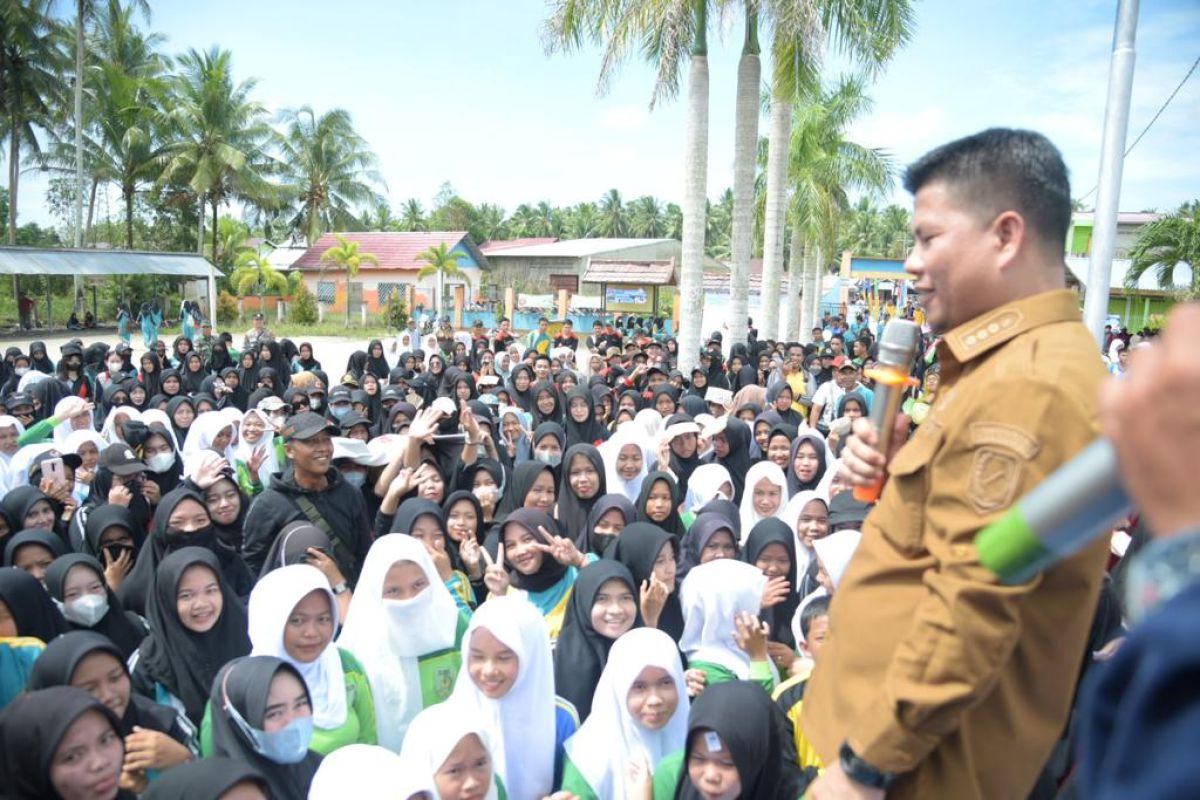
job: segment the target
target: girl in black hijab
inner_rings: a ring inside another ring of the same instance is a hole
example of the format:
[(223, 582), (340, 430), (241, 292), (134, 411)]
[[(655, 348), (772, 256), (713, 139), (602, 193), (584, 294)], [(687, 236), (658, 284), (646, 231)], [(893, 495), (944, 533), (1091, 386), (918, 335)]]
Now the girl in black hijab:
[(52, 379), (38, 381), (28, 387), (27, 391), (35, 402), (35, 419), (44, 420), (53, 416), (57, 403), (66, 396), (66, 392), (59, 380)]
[(0, 602), (6, 607), (7, 615), (11, 619), (18, 637), (32, 637), (47, 643), (69, 629), (67, 623), (40, 582), (24, 570), (13, 568), (0, 568)]
[(68, 525), (61, 520), (61, 507), (56, 501), (34, 486), (26, 484), (11, 489), (0, 502), (11, 524), (11, 531), (20, 532), (30, 528), (40, 528), (53, 531), (64, 544), (70, 541), (67, 531)]
[(42, 581), (46, 569), (54, 560), (68, 553), (64, 541), (49, 530), (38, 528), (33, 528), (20, 531), (6, 540), (3, 555), (3, 566), (8, 567), (18, 567), (26, 570)]
[(768, 388), (766, 395), (767, 404), (779, 415), (780, 421), (798, 428), (804, 423), (803, 416), (792, 407), (794, 399), (793, 391), (790, 385), (783, 380)]
[(136, 651), (147, 632), (144, 622), (137, 615), (125, 611), (112, 589), (107, 586), (100, 562), (91, 556), (75, 552), (56, 559), (47, 571), (43, 582), (51, 597), (61, 605), (62, 612), (72, 630), (93, 632), (107, 637), (121, 654), (122, 663)]
[(212, 344), (209, 360), (206, 366), (208, 372), (212, 374), (219, 374), (224, 370), (235, 366), (229, 354), (228, 349), (223, 341), (218, 341)]
[(171, 422), (176, 441), (181, 443), (186, 440), (188, 431), (197, 414), (194, 401), (188, 397), (181, 395), (168, 400), (166, 412)]
[[(819, 432), (809, 429), (798, 434), (792, 442), (788, 466), (785, 470), (790, 498), (801, 491), (818, 490), (828, 468), (826, 442)], [(805, 473), (803, 477), (797, 470), (797, 461), (804, 451), (802, 467)], [(815, 472), (812, 467), (815, 461)]]
[(353, 376), (357, 382), (367, 367), (368, 359), (368, 354), (364, 351), (359, 350), (351, 353), (348, 359), (345, 374)]
[(212, 551), (198, 547), (185, 547), (166, 556), (156, 570), (154, 589), (146, 612), (150, 631), (131, 663), (135, 690), (147, 698), (158, 698), (163, 690), (182, 703), (189, 720), (197, 727), (201, 724), (210, 687), (221, 665), (250, 652), (246, 613), (242, 604), (221, 576), (221, 567)]
[[(212, 737), (214, 756), (231, 758), (251, 765), (268, 783), (271, 798), (305, 798), (322, 757), (307, 748), (313, 732), (311, 702), (301, 702), (309, 693), (301, 674), (286, 661), (272, 656), (254, 656), (236, 659), (223, 667), (211, 685)], [(285, 698), (285, 709), (280, 713), (273, 701), (277, 696)]]
[(257, 376), (259, 368), (258, 361), (258, 354), (252, 349), (248, 349), (240, 354), (238, 369), (239, 379), (240, 386), (248, 393), (252, 393), (257, 387)]
[(752, 439), (749, 426), (743, 421), (735, 417), (726, 417), (725, 429), (714, 437), (714, 456), (713, 461), (725, 467), (733, 481), (735, 494), (733, 502), (740, 505), (745, 483), (745, 475), (751, 466), (750, 447)]
[(698, 439), (699, 427), (688, 414), (681, 412), (668, 417), (664, 431), (669, 437), (669, 467), (677, 482), (679, 497), (686, 498), (690, 478), (692, 474), (703, 462), (699, 454)]
[(47, 350), (45, 343), (39, 340), (31, 342), (29, 355), (31, 369), (52, 376), (55, 372), (55, 367), (53, 361), (48, 357)]
[(570, 448), (579, 444), (595, 445), (608, 439), (611, 434), (601, 421), (597, 419), (595, 400), (591, 391), (585, 386), (576, 386), (567, 393), (564, 417), (564, 425), (566, 433), (566, 446)]
[(286, 389), (286, 385), (277, 370), (270, 366), (263, 366), (258, 370), (256, 384), (257, 388), (262, 388), (266, 389), (274, 396), (281, 397)]
[(534, 405), (534, 396), (532, 388), (535, 378), (532, 369), (527, 365), (522, 363), (515, 366), (510, 374), (507, 386), (512, 403), (526, 412), (532, 412)]
[(121, 505), (105, 503), (91, 508), (86, 520), (80, 552), (93, 558), (99, 563), (109, 566), (123, 560), (128, 564), (126, 575), (136, 561), (137, 555), (142, 546), (145, 530), (136, 525), (128, 509)]
[[(566, 434), (559, 422), (547, 420), (537, 425), (531, 438), (532, 454), (535, 460), (554, 468), (556, 479), (564, 450)], [(557, 454), (555, 448), (544, 440), (550, 438), (557, 444)]]
[(544, 422), (562, 423), (562, 409), (559, 400), (559, 389), (552, 381), (538, 381), (533, 386), (531, 390), (533, 397), (532, 413), (535, 427)]
[(670, 473), (656, 470), (647, 474), (642, 483), (641, 490), (635, 506), (639, 521), (656, 525), (678, 540), (683, 536), (685, 529), (678, 513), (678, 508), (682, 501), (677, 484)]
[[(541, 475), (548, 473), (553, 483), (555, 474), (551, 466), (540, 462), (531, 460), (518, 464), (513, 471), (512, 478), (507, 484), (504, 496), (496, 513), (497, 518), (503, 520), (505, 516), (514, 511), (525, 507), (527, 497), (536, 482)], [(548, 507), (543, 503), (539, 510), (549, 515), (553, 512), (553, 501)]]
[(599, 450), (590, 443), (569, 445), (562, 460), (561, 476), (557, 498), (557, 516), (565, 536), (578, 542), (585, 529), (585, 523), (596, 501), (607, 493), (605, 466)]
[[(607, 493), (597, 499), (588, 514), (583, 528), (576, 539), (577, 547), (583, 552), (602, 556), (618, 538), (624, 527), (636, 521), (636, 508), (622, 493)], [(615, 521), (619, 515), (620, 522)]]
[(262, 376), (262, 370), (269, 368), (274, 370), (276, 385), (274, 390), (276, 394), (280, 394), (290, 384), (291, 366), (289, 362), (283, 355), (279, 344), (273, 341), (261, 342), (258, 348), (258, 362), (260, 366), (260, 381)]
[(241, 382), (241, 376), (237, 368), (232, 365), (220, 370), (219, 375), (229, 392), (226, 396), (229, 404), (244, 412), (247, 408), (248, 392)]
[(194, 351), (187, 354), (181, 372), (181, 380), (184, 393), (190, 395), (200, 392), (203, 382), (209, 376), (199, 352)]
[(687, 414), (694, 420), (700, 415), (709, 413), (707, 405), (701, 396), (688, 394), (685, 394), (680, 401), (680, 406), (683, 412)]
[(567, 607), (565, 619), (554, 652), (555, 691), (559, 696), (574, 704), (581, 724), (590, 713), (594, 694), (613, 642), (622, 634), (642, 624), (638, 603), (639, 592), (629, 571), (623, 564), (608, 559), (591, 563), (580, 571)]
[(801, 599), (799, 594), (797, 554), (795, 548), (795, 535), (790, 527), (782, 520), (773, 517), (759, 520), (750, 531), (742, 548), (742, 560), (759, 568), (771, 580), (782, 578), (788, 582), (787, 594), (778, 602), (762, 610), (758, 618), (770, 626), (769, 642), (785, 645), (788, 652), (784, 653), (782, 648), (773, 648), (772, 657), (787, 655), (787, 667), (795, 650), (796, 645), (790, 624)]
[(677, 573), (679, 545), (675, 538), (657, 526), (649, 523), (635, 522), (625, 528), (622, 534), (608, 550), (604, 557), (624, 564), (630, 572), (639, 591), (639, 599), (643, 589), (650, 589), (653, 578), (666, 585), (668, 593), (660, 609), (651, 608), (646, 602), (638, 602), (644, 623), (665, 632), (678, 642), (683, 634), (684, 621), (677, 589)]
[(303, 342), (299, 345), (297, 357), (293, 362), (300, 367), (299, 371), (312, 371), (321, 369), (321, 363), (315, 359), (312, 344), (307, 342)]
[(309, 549), (316, 549), (328, 554), (333, 553), (333, 546), (328, 536), (316, 526), (307, 520), (298, 520), (284, 526), (271, 544), (261, 570), (260, 577), (272, 571), (283, 567), (309, 563), (310, 559)]
[(487, 590), (483, 580), (485, 564), (482, 560), (480, 549), (485, 539), (485, 526), (483, 506), (473, 492), (459, 489), (449, 495), (442, 506), (446, 522), (446, 534), (445, 545), (455, 569), (462, 571), (469, 578), (475, 599), (486, 598)]
[[(733, 759), (741, 791), (735, 797), (747, 800), (795, 800), (806, 790), (806, 780), (794, 757), (788, 757), (787, 739), (790, 735), (790, 724), (782, 710), (758, 684), (748, 681), (733, 681), (710, 686), (692, 702), (689, 714), (687, 744), (684, 752), (673, 758), (669, 757), (659, 764), (659, 771), (669, 775), (677, 770), (679, 775), (673, 796), (678, 800), (696, 800), (733, 789), (733, 785), (707, 786), (704, 793), (695, 787), (688, 773), (688, 764), (694, 760), (699, 763), (712, 759)], [(661, 779), (656, 771), (656, 784)]]
[(180, 396), (183, 392), (182, 376), (179, 370), (173, 367), (162, 369), (160, 381), (161, 393), (169, 398), (174, 398)]
[[(97, 797), (106, 800), (132, 800), (135, 795), (118, 787), (126, 750), (119, 736), (120, 724), (113, 711), (81, 689), (65, 685), (19, 695), (0, 715), (0, 783), (5, 797), (61, 800), (65, 797)], [(90, 755), (87, 759), (67, 759), (62, 748), (66, 743), (76, 747), (81, 736), (89, 745)], [(110, 739), (106, 728), (118, 735)], [(90, 746), (94, 742), (103, 742), (94, 748)]]
[(269, 797), (270, 788), (265, 778), (249, 764), (237, 759), (225, 757), (209, 757), (172, 768), (153, 782), (148, 790), (140, 796), (141, 800), (203, 800), (230, 797), (235, 790), (257, 791), (264, 797)]
[(50, 643), (34, 665), (27, 688), (33, 691), (59, 686), (73, 686), (88, 692), (98, 701), (105, 703), (119, 720), (119, 733), (124, 738), (140, 730), (139, 741), (130, 746), (128, 754), (140, 765), (132, 776), (136, 781), (146, 769), (158, 771), (172, 769), (197, 755), (194, 729), (174, 708), (157, 703), (132, 691), (132, 679), (126, 664), (127, 656), (106, 636), (90, 631), (72, 631), (61, 636)]
[(378, 378), (383, 379), (387, 377), (390, 371), (390, 368), (384, 354), (384, 348), (380, 339), (374, 339), (370, 341), (367, 349), (366, 370), (370, 372)]

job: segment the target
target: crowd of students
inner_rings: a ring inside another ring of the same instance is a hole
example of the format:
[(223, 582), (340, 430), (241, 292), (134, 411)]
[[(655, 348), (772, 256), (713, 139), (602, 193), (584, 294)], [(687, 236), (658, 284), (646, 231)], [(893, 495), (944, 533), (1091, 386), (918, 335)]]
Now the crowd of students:
[[(873, 333), (832, 322), (833, 334), (806, 345), (751, 340), (728, 348), (714, 334), (689, 375), (681, 372), (674, 338), (599, 324), (582, 351), (571, 332), (542, 348), (522, 347), (508, 329), (370, 342), (340, 371), (318, 361), (311, 344), (275, 340), (259, 321), (238, 352), (232, 337), (204, 331), (136, 354), (127, 344), (70, 342), (52, 359), (43, 343), (9, 349), (0, 368), (0, 637), (0, 794), (15, 797), (337, 797), (387, 786), (395, 798), (798, 798), (821, 765), (797, 723), (804, 685), (829, 631), (827, 610), (868, 509), (839, 484), (837, 459), (851, 420), (870, 411)], [(937, 367), (921, 360), (913, 404), (929, 403)]]

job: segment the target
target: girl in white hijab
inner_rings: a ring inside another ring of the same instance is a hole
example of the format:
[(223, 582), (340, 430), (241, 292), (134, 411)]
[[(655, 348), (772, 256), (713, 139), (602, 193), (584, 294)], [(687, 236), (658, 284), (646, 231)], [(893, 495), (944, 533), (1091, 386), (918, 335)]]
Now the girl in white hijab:
[(435, 789), (435, 796), (441, 800), (461, 800), (465, 798), (481, 798), (485, 800), (496, 800), (500, 795), (501, 780), (497, 772), (489, 736), (479, 718), (465, 715), (449, 703), (432, 706), (421, 712), (412, 722), (401, 755), (405, 768), (414, 772), (421, 778), (428, 776)]
[(813, 544), (828, 534), (828, 499), (816, 491), (801, 491), (791, 498), (783, 510), (781, 518), (789, 525), (795, 536), (795, 547), (797, 558), (797, 566), (796, 573), (802, 583), (809, 565), (814, 557)]
[[(272, 475), (281, 471), (275, 440), (275, 429), (266, 414), (254, 408), (247, 410), (240, 420), (238, 442), (234, 450), (231, 464), (237, 472), (239, 486), (252, 497), (270, 485)], [(250, 464), (257, 454), (260, 461), (256, 475), (251, 471)]]
[[(605, 465), (607, 490), (611, 493), (620, 493), (632, 502), (637, 503), (644, 480), (649, 471), (650, 450), (647, 445), (645, 430), (635, 422), (626, 422), (618, 427), (612, 437), (599, 447)], [(656, 412), (652, 413), (661, 420), (661, 416)]]
[[(763, 591), (768, 579), (757, 566), (732, 559), (718, 559), (693, 567), (679, 589), (684, 621), (684, 631), (678, 646), (688, 660), (689, 669), (703, 671), (707, 685), (733, 680), (753, 680), (761, 683), (770, 694), (775, 682), (775, 670), (767, 655), (766, 634), (757, 618), (762, 602)], [(746, 639), (755, 646), (744, 649), (736, 641), (752, 630), (755, 637)]]
[(809, 603), (820, 597), (832, 597), (861, 539), (861, 532), (854, 530), (840, 530), (814, 542), (815, 557), (818, 563), (817, 580), (820, 586), (802, 599), (793, 616), (792, 628), (796, 643), (804, 642), (800, 624), (801, 615)]
[(418, 775), (415, 770), (407, 766), (400, 756), (383, 747), (358, 744), (343, 747), (324, 757), (309, 788), (308, 800), (385, 800), (434, 800), (433, 782)]
[(13, 456), (20, 448), (16, 441), (24, 434), (26, 429), (22, 423), (14, 417), (9, 415), (0, 415), (0, 430), (7, 434), (9, 429), (15, 429), (14, 433), (9, 434), (12, 444), (7, 446), (10, 449), (0, 449), (0, 488), (6, 492), (16, 486), (9, 481), (9, 469)]
[(788, 495), (787, 481), (783, 470), (771, 461), (761, 461), (756, 463), (746, 472), (745, 487), (740, 507), (742, 545), (755, 524), (765, 518), (783, 518)]
[(734, 485), (727, 469), (720, 464), (709, 463), (701, 465), (694, 470), (689, 479), (686, 503), (689, 512), (694, 515), (706, 504), (715, 499), (732, 500), (734, 492)]
[(142, 420), (142, 413), (132, 406), (120, 406), (110, 410), (101, 429), (100, 435), (107, 444), (125, 443), (121, 427), (124, 422), (131, 420)]
[(82, 460), (81, 467), (75, 470), (75, 483), (73, 495), (81, 506), (84, 503), (90, 490), (90, 485), (94, 476), (100, 454), (107, 446), (96, 430), (74, 430), (64, 441), (61, 448), (63, 452), (79, 455)]
[(180, 444), (175, 433), (174, 424), (164, 410), (151, 409), (141, 413), (141, 421), (148, 427), (156, 423), (164, 430), (177, 454), (181, 452)]
[(182, 454), (185, 460), (201, 451), (213, 451), (231, 463), (233, 458), (233, 449), (232, 444), (236, 430), (234, 424), (218, 411), (210, 411), (199, 414), (189, 428), (183, 446)]
[[(75, 432), (84, 431), (95, 432), (94, 413), (93, 408), (89, 408), (84, 413), (64, 419), (62, 423), (55, 426), (53, 430), (53, 440), (56, 446), (61, 450), (65, 445), (66, 440)], [(64, 406), (64, 401), (78, 402), (69, 397), (63, 397), (55, 407), (56, 416)]]
[(685, 747), (689, 704), (686, 684), (677, 645), (665, 632), (651, 628), (637, 628), (619, 637), (611, 648), (605, 668), (597, 684), (591, 713), (579, 730), (566, 744), (567, 761), (564, 772), (563, 788), (581, 800), (596, 798), (631, 800), (626, 793), (626, 771), (631, 764), (643, 761), (652, 773), (664, 757)]
[(545, 624), (539, 609), (518, 595), (490, 598), (476, 610), (461, 644), (463, 666), (449, 703), (466, 718), (479, 720), (490, 741), (497, 772), (511, 798), (544, 798), (556, 786), (563, 743), (574, 733), (578, 724), (573, 711), (556, 699), (551, 649)]
[(461, 663), (458, 647), (467, 623), (421, 542), (406, 534), (387, 534), (376, 540), (367, 555), (338, 644), (355, 655), (366, 670), (375, 702), (378, 743), (398, 754), (411, 721), (423, 708), (444, 701), (450, 694)]
[(374, 703), (364, 670), (352, 654), (332, 642), (338, 623), (338, 605), (325, 577), (315, 566), (296, 564), (271, 571), (260, 579), (250, 595), (248, 629), (252, 646), (251, 655), (275, 656), (293, 665), (304, 679), (309, 691), (313, 715), (314, 732), (309, 748), (323, 755), (348, 744), (376, 744)]

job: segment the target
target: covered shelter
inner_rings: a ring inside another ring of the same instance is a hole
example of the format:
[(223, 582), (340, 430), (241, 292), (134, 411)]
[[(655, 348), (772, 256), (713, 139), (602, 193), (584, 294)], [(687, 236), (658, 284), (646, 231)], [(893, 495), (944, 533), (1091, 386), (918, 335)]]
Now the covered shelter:
[(660, 286), (676, 286), (676, 263), (674, 258), (647, 260), (619, 259), (593, 259), (589, 261), (583, 282), (600, 285), (601, 289), (602, 308), (604, 312), (636, 313), (657, 316), (659, 293)]
[[(199, 254), (111, 250), (0, 246), (0, 275), (70, 277), (101, 277), (111, 275), (160, 275), (164, 277), (206, 279), (208, 286), (209, 319), (216, 320), (216, 267), (206, 258)], [(49, 323), (54, 322), (50, 317), (50, 296), (46, 298)]]

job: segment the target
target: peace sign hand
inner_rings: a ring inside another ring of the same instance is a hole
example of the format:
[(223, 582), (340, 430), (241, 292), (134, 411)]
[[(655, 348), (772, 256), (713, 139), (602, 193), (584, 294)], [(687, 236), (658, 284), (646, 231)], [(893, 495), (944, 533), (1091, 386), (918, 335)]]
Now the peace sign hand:
[(492, 596), (502, 596), (507, 594), (511, 582), (508, 573), (504, 566), (504, 545), (500, 543), (495, 561), (486, 548), (480, 548), (480, 552), (487, 565), (484, 574), (484, 582)]
[(574, 566), (581, 569), (587, 564), (586, 556), (580, 552), (574, 542), (569, 538), (551, 535), (545, 527), (538, 525), (538, 531), (545, 539), (547, 543), (534, 543), (534, 547), (549, 555), (564, 566)]

